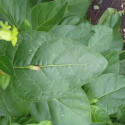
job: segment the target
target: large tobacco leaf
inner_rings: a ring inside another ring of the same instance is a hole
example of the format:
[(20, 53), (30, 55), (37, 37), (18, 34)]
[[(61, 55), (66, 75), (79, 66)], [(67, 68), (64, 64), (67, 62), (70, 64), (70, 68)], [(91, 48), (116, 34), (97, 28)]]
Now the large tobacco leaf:
[(0, 0), (0, 14), (1, 18), (3, 18), (6, 22), (7, 20), (10, 24), (14, 24), (19, 27), (22, 23), (24, 19), (26, 10), (26, 0)]
[[(112, 114), (117, 112), (120, 105), (125, 104), (125, 77), (121, 75), (118, 75), (111, 73), (108, 74), (105, 74), (101, 75), (94, 80), (90, 83), (87, 86), (86, 84), (85, 90), (88, 96), (92, 103), (93, 98), (94, 99), (98, 100), (97, 101), (96, 105), (105, 110), (108, 114)], [(94, 96), (92, 99), (93, 94)]]
[(60, 98), (56, 98), (49, 101), (45, 103), (41, 102), (38, 102), (30, 104), (30, 108), (29, 108), (31, 113), (34, 118), (38, 121), (45, 119), (48, 119), (52, 121), (53, 125), (67, 125), (71, 124), (74, 125), (78, 124), (79, 125), (83, 125), (83, 122), (86, 125), (90, 125), (91, 120), (90, 116), (90, 108), (89, 101), (86, 95), (82, 89), (80, 88), (78, 88), (73, 90), (69, 93), (68, 93), (64, 96)]
[[(14, 48), (11, 47), (11, 53), (7, 53), (8, 49), (6, 51), (8, 57), (12, 60), (14, 67), (15, 75), (12, 79), (12, 85), (16, 93), (23, 98), (27, 100), (36, 101), (42, 101), (61, 96), (73, 89), (77, 87), (81, 86), (89, 82), (90, 80), (104, 71), (107, 65), (107, 63), (106, 59), (102, 56), (93, 51), (78, 43), (68, 39), (60, 37), (56, 35), (43, 32), (25, 32), (21, 34), (23, 39), (22, 40), (18, 42), (17, 46)], [(40, 70), (36, 71), (37, 70), (30, 70), (30, 65), (40, 66)]]

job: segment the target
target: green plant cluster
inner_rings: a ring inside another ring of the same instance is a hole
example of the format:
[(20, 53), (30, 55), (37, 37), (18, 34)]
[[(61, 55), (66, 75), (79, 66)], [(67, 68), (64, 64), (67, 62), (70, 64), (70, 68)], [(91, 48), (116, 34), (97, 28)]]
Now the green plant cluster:
[(56, 0), (49, 2), (49, 0), (0, 0), (0, 47), (0, 125), (124, 125), (125, 121), (125, 51), (122, 50), (123, 46), (123, 40), (119, 33), (119, 29), (121, 21), (121, 17), (122, 13), (111, 8), (107, 9), (98, 22), (98, 24), (94, 26), (86, 19), (86, 13), (91, 1), (92, 0)]

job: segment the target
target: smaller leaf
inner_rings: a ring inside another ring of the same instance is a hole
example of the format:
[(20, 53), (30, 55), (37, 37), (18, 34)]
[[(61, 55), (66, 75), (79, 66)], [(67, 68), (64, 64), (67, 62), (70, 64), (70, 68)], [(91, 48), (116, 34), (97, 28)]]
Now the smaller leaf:
[(31, 15), (32, 28), (35, 30), (42, 31), (48, 31), (59, 22), (60, 22), (65, 13), (67, 7), (67, 3), (63, 6), (59, 8), (55, 3), (56, 2), (46, 2), (48, 3), (44, 2), (46, 3), (37, 4), (37, 5), (33, 7)]
[(96, 106), (92, 105), (91, 106), (91, 119), (93, 123), (111, 123), (111, 121), (108, 114), (103, 110), (100, 108)]
[(0, 117), (0, 125), (11, 125), (11, 117), (10, 116), (2, 117), (4, 116)]
[(125, 75), (125, 51), (123, 51), (120, 55), (120, 74), (121, 74)]
[(5, 90), (8, 86), (10, 82), (10, 76), (4, 73), (1, 74), (1, 71), (0, 73), (0, 85), (3, 90)]
[(104, 56), (107, 60), (108, 61), (108, 65), (104, 72), (102, 73), (113, 73), (118, 74), (119, 72), (119, 53), (115, 51), (110, 51), (106, 53), (105, 52)]
[(91, 37), (90, 38), (88, 46), (89, 48), (93, 49), (99, 53), (104, 53), (110, 50), (110, 48), (112, 44), (112, 37), (113, 39), (112, 35), (113, 31), (112, 28), (111, 28), (107, 26), (97, 25), (98, 26), (94, 26), (92, 30), (95, 32), (93, 36)]
[(43, 121), (37, 124), (26, 124), (29, 125), (51, 125), (51, 122), (49, 121)]
[(98, 100), (96, 104), (95, 105), (101, 108), (106, 111), (109, 115), (116, 113), (118, 110), (119, 106), (124, 105), (125, 105), (125, 76), (117, 74), (110, 73), (106, 74), (103, 74), (99, 76), (90, 83), (85, 86), (85, 88), (84, 88), (91, 102), (93, 96), (94, 94), (94, 98)]
[(121, 19), (121, 13), (117, 11), (117, 10), (112, 8), (108, 8), (104, 13), (99, 20), (98, 24), (109, 26), (113, 28), (118, 29), (120, 27)]
[(91, 125), (106, 125), (108, 124), (102, 123), (91, 123)]
[(85, 16), (89, 6), (91, 2), (91, 0), (68, 0), (69, 2), (69, 4), (66, 15), (77, 15), (79, 17), (84, 17)]
[(15, 75), (14, 74), (14, 72), (13, 67), (8, 58), (4, 56), (0, 56), (0, 70), (1, 70), (11, 76)]
[(59, 23), (59, 25), (77, 25), (81, 23), (82, 21), (83, 23), (83, 19), (77, 16), (76, 16), (70, 15), (72, 16), (67, 16), (62, 19)]
[(117, 117), (119, 121), (124, 122), (125, 122), (125, 106), (121, 106), (118, 111), (117, 113)]

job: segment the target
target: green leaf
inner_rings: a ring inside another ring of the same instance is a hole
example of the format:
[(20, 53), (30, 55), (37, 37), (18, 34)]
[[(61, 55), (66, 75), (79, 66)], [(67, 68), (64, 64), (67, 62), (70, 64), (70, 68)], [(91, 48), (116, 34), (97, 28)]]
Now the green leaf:
[(98, 24), (109, 26), (113, 28), (115, 29), (113, 30), (118, 30), (120, 26), (121, 22), (121, 15), (122, 15), (120, 11), (119, 13), (116, 9), (110, 8), (108, 8), (104, 13), (99, 20)]
[(65, 25), (58, 25), (54, 27), (51, 31), (53, 33), (63, 37), (68, 38), (75, 41), (79, 42), (84, 45), (87, 46), (88, 44), (88, 42), (90, 38), (93, 33), (91, 30), (92, 26), (88, 23), (85, 23), (79, 26)]
[(113, 74), (111, 73), (108, 74), (101, 75), (94, 80), (90, 83), (86, 85), (85, 90), (90, 100), (91, 99), (92, 101), (92, 98), (90, 92), (94, 94), (94, 98), (99, 101), (95, 104), (104, 110), (110, 115), (117, 112), (120, 105), (125, 104), (125, 76)]
[[(40, 123), (36, 124), (24, 124), (27, 125), (51, 125), (51, 122), (49, 121), (41, 121)], [(10, 125), (20, 125), (22, 124), (13, 123)]]
[(6, 42), (4, 40), (0, 40), (0, 56), (3, 56), (5, 53)]
[(79, 18), (81, 17), (70, 15), (72, 16), (67, 16), (62, 19), (59, 23), (59, 25), (77, 25), (83, 22), (84, 21), (83, 18)]
[(121, 74), (125, 75), (125, 51), (123, 51), (120, 55), (120, 74)]
[(68, 8), (67, 9), (66, 16), (73, 15), (79, 16), (80, 17), (84, 17), (85, 16), (89, 6), (91, 2), (91, 0), (55, 0), (56, 1), (58, 2), (56, 3), (61, 3), (61, 4), (66, 2), (67, 1), (69, 2)]
[(91, 123), (91, 125), (106, 125), (108, 124), (102, 123)]
[(91, 118), (93, 123), (109, 123), (110, 125), (111, 121), (108, 114), (103, 110), (100, 108), (96, 106), (92, 105), (91, 108)]
[(0, 72), (0, 85), (3, 90), (5, 90), (8, 86), (10, 82), (10, 76), (4, 73), (5, 74), (1, 74)]
[(112, 46), (111, 44), (110, 50), (114, 50), (118, 52), (119, 53), (122, 51), (124, 43), (123, 45), (123, 39), (119, 33), (120, 32), (114, 32), (113, 35), (112, 42)]
[(85, 16), (89, 6), (91, 2), (90, 0), (70, 0), (69, 3), (69, 5), (67, 11), (68, 14), (66, 15), (76, 15), (82, 17), (84, 17)]
[[(47, 100), (52, 98), (59, 97), (70, 91), (75, 88), (83, 85), (87, 83), (93, 78), (100, 74), (106, 68), (107, 64), (107, 62), (105, 58), (93, 51), (78, 43), (65, 38), (62, 38), (56, 35), (44, 32), (25, 32), (21, 34), (23, 39), (20, 43), (17, 44), (18, 46), (15, 53), (15, 49), (10, 51), (12, 56), (13, 60), (15, 75), (12, 80), (12, 84), (14, 89), (18, 95), (27, 100), (32, 100), (36, 101)], [(31, 64), (37, 66), (41, 69), (37, 71), (35, 70), (30, 70), (30, 69)]]
[(67, 3), (63, 6), (60, 8), (54, 3), (56, 2), (49, 2), (47, 3), (43, 3), (39, 4), (34, 7), (33, 7), (31, 15), (32, 28), (35, 30), (44, 31), (48, 31), (59, 22), (62, 18), (65, 12), (67, 7)]
[(20, 117), (23, 116), (27, 115), (28, 111), (28, 109), (27, 102), (23, 100), (18, 96), (16, 95), (11, 86), (10, 86), (4, 91), (0, 90), (0, 116), (5, 116), (5, 117), (9, 115), (15, 120), (15, 119)]
[(11, 76), (15, 75), (14, 74), (14, 72), (13, 67), (8, 58), (4, 56), (0, 56), (0, 70), (1, 70)]
[(125, 122), (125, 106), (121, 106), (118, 111), (117, 113), (117, 117), (120, 122)]
[(21, 124), (15, 123), (11, 123), (11, 125), (19, 125)]
[(11, 117), (9, 116), (5, 117), (0, 117), (0, 125), (11, 125)]
[(125, 124), (119, 123), (115, 123), (113, 124), (111, 125), (125, 125)]
[(6, 22), (7, 20), (10, 24), (14, 24), (19, 27), (22, 23), (24, 19), (26, 10), (26, 0), (0, 0), (0, 14), (1, 18), (3, 18)]
[(99, 53), (103, 53), (109, 51), (112, 44), (112, 36), (113, 30), (110, 28), (106, 26), (96, 25), (98, 26), (94, 26), (92, 30), (96, 33), (90, 38), (88, 46), (89, 48), (93, 49)]
[(108, 65), (106, 69), (103, 73), (106, 73), (104, 74), (109, 73), (114, 73), (118, 74), (119, 72), (119, 63), (120, 65), (119, 58), (119, 53), (115, 51), (110, 51), (106, 53), (105, 52), (104, 56), (107, 60), (108, 61)]
[(106, 26), (107, 26), (113, 29), (113, 34), (112, 39), (113, 43), (110, 48), (112, 50), (116, 50), (114, 51), (120, 52), (122, 50), (123, 46), (123, 40), (119, 32), (119, 30), (121, 23), (121, 14), (122, 16), (121, 12), (116, 11), (118, 10), (112, 8), (108, 8), (101, 17), (98, 24), (101, 25), (99, 24)]
[(43, 121), (37, 124), (26, 124), (29, 125), (51, 125), (51, 122), (49, 121)]
[(47, 120), (51, 121), (51, 117), (50, 112), (48, 105), (48, 103), (46, 102), (29, 102), (29, 113), (31, 114), (32, 118), (33, 119), (37, 122), (44, 121), (42, 120)]
[[(64, 96), (60, 98), (55, 99), (57, 98), (51, 100), (46, 103), (43, 104), (43, 102), (39, 103), (41, 102), (34, 103), (34, 107), (33, 104), (30, 108), (32, 111), (31, 115), (33, 112), (35, 118), (38, 118), (39, 116), (39, 120), (45, 118), (43, 119), (48, 119), (49, 114), (51, 117), (52, 124), (57, 125), (74, 125), (78, 124), (79, 125), (83, 125), (83, 122), (86, 125), (90, 125), (91, 120), (90, 117), (90, 107), (88, 99), (86, 95), (82, 89), (80, 88), (78, 88), (73, 90), (69, 93), (68, 93)], [(47, 109), (47, 112), (44, 110)], [(37, 113), (34, 113), (35, 111)], [(48, 117), (47, 115), (48, 112)]]

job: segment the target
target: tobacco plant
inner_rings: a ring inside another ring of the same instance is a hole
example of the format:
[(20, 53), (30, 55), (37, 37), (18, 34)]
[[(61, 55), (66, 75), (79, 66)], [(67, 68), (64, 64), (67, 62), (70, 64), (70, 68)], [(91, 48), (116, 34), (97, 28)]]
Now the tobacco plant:
[(86, 19), (86, 13), (91, 1), (89, 0), (55, 0), (50, 2), (49, 0), (0, 0), (0, 77), (0, 125), (123, 125), (125, 121), (125, 51), (122, 51), (123, 45), (123, 40), (119, 33), (119, 29), (120, 25), (122, 12), (119, 12), (114, 9), (110, 8), (106, 10), (98, 22), (98, 24), (94, 26)]

